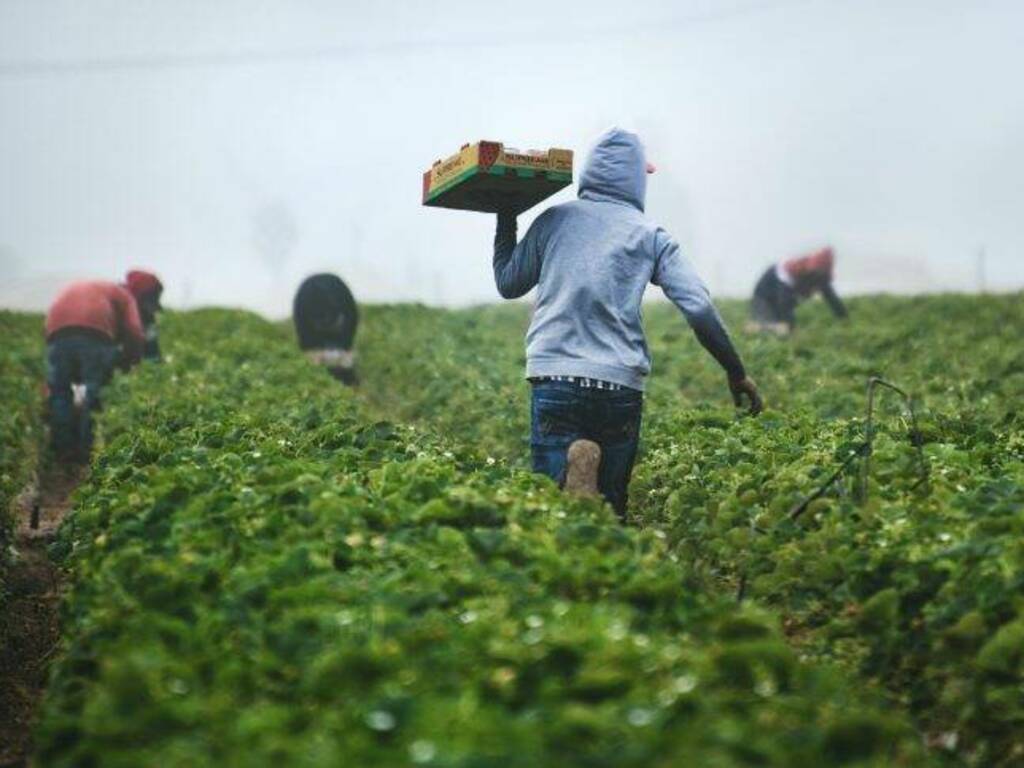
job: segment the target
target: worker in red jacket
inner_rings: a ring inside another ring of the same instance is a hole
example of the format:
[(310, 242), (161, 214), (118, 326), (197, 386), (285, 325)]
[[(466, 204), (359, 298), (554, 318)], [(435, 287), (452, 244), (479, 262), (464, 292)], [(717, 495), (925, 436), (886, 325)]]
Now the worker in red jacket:
[(162, 308), (160, 301), (162, 296), (163, 286), (158, 277), (152, 273), (140, 270), (131, 270), (126, 275), (125, 286), (136, 300), (145, 336), (145, 343), (143, 353), (143, 359), (151, 361), (161, 361), (156, 320), (156, 315)]
[(820, 294), (837, 317), (844, 318), (849, 314), (833, 287), (834, 252), (829, 246), (806, 256), (782, 261), (768, 268), (756, 285), (751, 305), (751, 329), (786, 334), (793, 330), (795, 323), (795, 309), (798, 304), (816, 293)]
[[(100, 406), (100, 389), (107, 383), (118, 360), (128, 367), (140, 360), (146, 342), (136, 299), (127, 288), (106, 281), (81, 281), (68, 286), (55, 300), (47, 315), (45, 328), (47, 345), (47, 377), (53, 447), (59, 459), (71, 461), (88, 461), (93, 439), (91, 412)], [(84, 403), (80, 410), (75, 409), (73, 384), (84, 384)]]

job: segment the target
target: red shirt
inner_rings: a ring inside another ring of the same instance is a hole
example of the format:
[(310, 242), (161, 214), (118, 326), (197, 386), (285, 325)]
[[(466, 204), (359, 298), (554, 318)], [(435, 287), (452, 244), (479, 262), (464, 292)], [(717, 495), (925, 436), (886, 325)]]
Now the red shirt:
[(126, 289), (112, 282), (98, 281), (80, 281), (70, 285), (60, 294), (51, 306), (47, 315), (45, 328), (47, 339), (58, 330), (73, 327), (86, 328), (100, 332), (111, 340), (123, 344), (128, 362), (136, 362), (140, 359), (145, 339), (136, 300)]
[(780, 263), (780, 277), (800, 295), (805, 297), (832, 281), (834, 258), (832, 248), (824, 248), (807, 256), (786, 260)]

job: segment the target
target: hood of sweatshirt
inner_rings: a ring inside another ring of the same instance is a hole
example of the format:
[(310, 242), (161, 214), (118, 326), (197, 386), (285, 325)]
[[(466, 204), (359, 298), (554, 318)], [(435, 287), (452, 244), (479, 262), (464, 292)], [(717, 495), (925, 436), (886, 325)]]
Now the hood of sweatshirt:
[(644, 211), (647, 178), (644, 146), (637, 135), (619, 128), (612, 128), (602, 135), (586, 160), (580, 179), (578, 196), (583, 199), (623, 203)]

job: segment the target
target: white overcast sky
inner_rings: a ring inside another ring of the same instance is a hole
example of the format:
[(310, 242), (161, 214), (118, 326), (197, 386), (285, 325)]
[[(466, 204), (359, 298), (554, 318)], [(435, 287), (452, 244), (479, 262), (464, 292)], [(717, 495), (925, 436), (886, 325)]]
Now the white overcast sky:
[(717, 294), (744, 295), (769, 262), (827, 242), (836, 247), (841, 292), (1007, 289), (1024, 287), (1024, 1), (1014, 0), (664, 0), (485, 3), (473, 0), (351, 2), (332, 0), (0, 0), (0, 305), (44, 307), (61, 281), (76, 276), (118, 277), (128, 267), (148, 266), (162, 275), (171, 305), (230, 304), (283, 316), (299, 279), (323, 268), (341, 273), (363, 300), (461, 304), (497, 300), (490, 272), (491, 216), (420, 207), (421, 172), (464, 142), (488, 137), (522, 148), (570, 147), (582, 156), (598, 132), (614, 123), (639, 130), (660, 170), (649, 186), (648, 213), (675, 234)]

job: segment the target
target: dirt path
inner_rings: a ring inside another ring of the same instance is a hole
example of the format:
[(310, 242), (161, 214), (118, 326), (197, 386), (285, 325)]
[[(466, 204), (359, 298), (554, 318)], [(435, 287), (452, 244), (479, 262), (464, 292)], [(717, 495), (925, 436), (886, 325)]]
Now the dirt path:
[(15, 545), (19, 555), (8, 573), (9, 592), (6, 602), (0, 606), (0, 768), (26, 767), (31, 751), (31, 735), (46, 681), (50, 661), (59, 648), (59, 602), (61, 591), (62, 575), (48, 557), (47, 549), (70, 506), (69, 497), (83, 477), (83, 471), (45, 470), (38, 485), (29, 486), (14, 500), (12, 512), (16, 521)]

